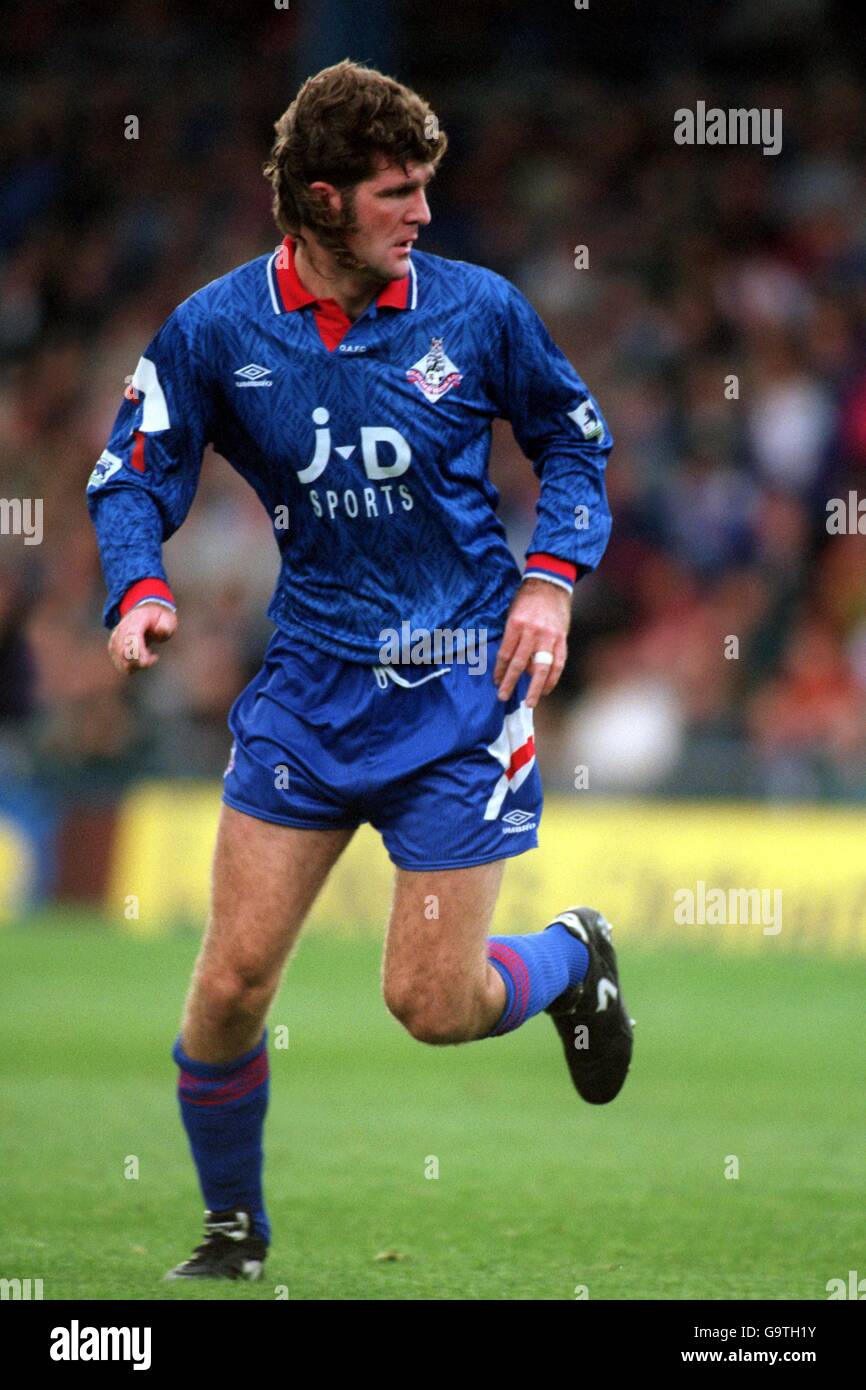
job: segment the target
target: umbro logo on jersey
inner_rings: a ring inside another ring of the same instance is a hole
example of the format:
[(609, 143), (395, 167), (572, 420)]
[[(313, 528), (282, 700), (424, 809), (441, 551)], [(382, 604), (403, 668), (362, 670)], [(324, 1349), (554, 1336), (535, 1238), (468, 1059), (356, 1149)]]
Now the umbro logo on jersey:
[(250, 363), (246, 366), (236, 370), (234, 374), (236, 378), (242, 378), (234, 383), (238, 387), (270, 387), (274, 384), (270, 378), (272, 370), (254, 363)]
[(443, 338), (433, 337), (428, 352), (407, 371), (407, 378), (416, 385), (429, 402), (435, 402), (443, 395), (462, 381), (462, 375), (444, 351)]

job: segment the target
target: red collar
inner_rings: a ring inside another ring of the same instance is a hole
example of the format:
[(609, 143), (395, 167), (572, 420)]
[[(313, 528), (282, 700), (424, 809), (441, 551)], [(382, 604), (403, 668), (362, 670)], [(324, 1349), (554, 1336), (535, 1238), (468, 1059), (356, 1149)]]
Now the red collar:
[[(278, 253), (274, 261), (276, 279), (284, 311), (291, 311), (311, 304), (336, 305), (334, 299), (319, 299), (308, 291), (301, 282), (295, 266), (294, 240), (286, 235), (279, 250), (285, 249), (285, 254)], [(409, 275), (389, 282), (375, 300), (378, 307), (391, 307), (397, 309), (406, 309), (408, 305)]]

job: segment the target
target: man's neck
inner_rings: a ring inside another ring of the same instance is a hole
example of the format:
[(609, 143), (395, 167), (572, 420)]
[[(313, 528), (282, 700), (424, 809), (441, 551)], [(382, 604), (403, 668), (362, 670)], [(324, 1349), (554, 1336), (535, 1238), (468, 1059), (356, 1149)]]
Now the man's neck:
[(384, 287), (383, 283), (372, 279), (365, 272), (349, 270), (336, 263), (326, 250), (315, 245), (312, 249), (313, 263), (305, 243), (297, 239), (294, 244), (295, 269), (302, 284), (307, 291), (319, 298), (335, 300), (353, 323), (359, 317)]

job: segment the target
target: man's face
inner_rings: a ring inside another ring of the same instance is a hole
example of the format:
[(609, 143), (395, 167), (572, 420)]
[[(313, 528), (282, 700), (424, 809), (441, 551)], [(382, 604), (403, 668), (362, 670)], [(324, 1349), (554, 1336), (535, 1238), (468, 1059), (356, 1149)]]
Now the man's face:
[(356, 230), (345, 238), (349, 252), (377, 279), (385, 282), (408, 275), (412, 243), (417, 237), (419, 228), (432, 221), (425, 190), (435, 172), (433, 164), (411, 163), (404, 168), (386, 162), (383, 157), (374, 176), (358, 184), (354, 190), (353, 207)]

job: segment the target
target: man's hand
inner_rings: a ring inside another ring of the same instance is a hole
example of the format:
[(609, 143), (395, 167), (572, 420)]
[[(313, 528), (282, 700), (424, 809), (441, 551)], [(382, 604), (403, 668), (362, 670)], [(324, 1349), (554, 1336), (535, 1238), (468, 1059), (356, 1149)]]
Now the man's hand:
[[(534, 709), (542, 695), (550, 694), (559, 681), (567, 655), (566, 638), (571, 618), (571, 595), (565, 590), (544, 580), (534, 578), (523, 581), (513, 599), (498, 653), (493, 676), (500, 700), (508, 700), (521, 674), (529, 668), (532, 678), (526, 699), (527, 706)], [(552, 654), (552, 664), (533, 663), (533, 656), (538, 652)]]
[(125, 674), (154, 665), (160, 659), (148, 644), (165, 642), (174, 635), (178, 623), (177, 614), (161, 604), (146, 603), (130, 610), (112, 631), (108, 646), (111, 659), (116, 669)]

